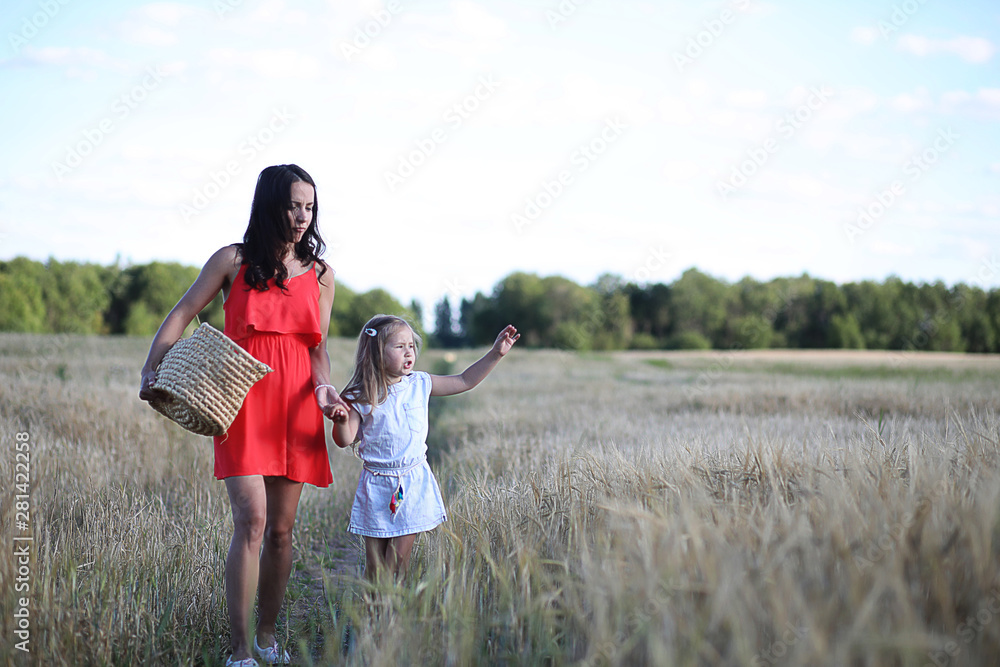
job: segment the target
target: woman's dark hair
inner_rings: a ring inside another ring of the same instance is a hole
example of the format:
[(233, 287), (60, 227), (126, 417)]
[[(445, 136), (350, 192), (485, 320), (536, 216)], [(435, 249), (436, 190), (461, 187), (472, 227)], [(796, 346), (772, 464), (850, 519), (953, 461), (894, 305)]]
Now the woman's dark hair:
[[(285, 282), (289, 277), (283, 261), (284, 246), (293, 241), (293, 233), (288, 221), (287, 213), (291, 207), (291, 185), (296, 182), (306, 182), (314, 188), (314, 199), (311, 222), (301, 239), (294, 247), (296, 257), (304, 263), (317, 262), (325, 249), (325, 245), (318, 231), (318, 197), (313, 179), (305, 170), (293, 164), (266, 167), (259, 175), (254, 194), (248, 226), (241, 245), (242, 263), (247, 265), (244, 277), (249, 287), (261, 291), (268, 290), (267, 281), (273, 278), (280, 289), (286, 290)], [(320, 277), (326, 270), (325, 266), (321, 264)]]

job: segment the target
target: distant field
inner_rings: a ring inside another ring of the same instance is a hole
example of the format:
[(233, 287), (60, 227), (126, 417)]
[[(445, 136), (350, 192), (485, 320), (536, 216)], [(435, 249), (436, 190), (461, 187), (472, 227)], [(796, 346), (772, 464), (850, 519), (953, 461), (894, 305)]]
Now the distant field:
[[(420, 538), (407, 584), (370, 590), (357, 579), (357, 545), (344, 531), (360, 463), (350, 453), (331, 447), (335, 487), (304, 492), (295, 535), (296, 559), (280, 630), (300, 664), (353, 664), (980, 665), (1000, 662), (1000, 357), (921, 353), (794, 351), (576, 353), (517, 349), (471, 394), (433, 401), (429, 452), (449, 510), (449, 522)], [(15, 484), (0, 500), (7, 545), (0, 560), (0, 601), (6, 637), (15, 637), (19, 569), (12, 538), (30, 534), (30, 656), (4, 641), (0, 653), (3, 664), (224, 664), (229, 639), (221, 574), (231, 521), (223, 484), (213, 479), (211, 443), (168, 422), (137, 400), (137, 379), (149, 339), (11, 335), (0, 335), (0, 427), (6, 446), (0, 472), (15, 481), (17, 433), (28, 445), (31, 485), (27, 501), (16, 499)], [(459, 371), (483, 352), (469, 349), (453, 355), (431, 350), (418, 365), (435, 373)], [(330, 347), (338, 386), (348, 374), (354, 341), (333, 340)], [(30, 530), (17, 529), (18, 501), (30, 503)], [(353, 629), (350, 653), (342, 652), (347, 621)]]

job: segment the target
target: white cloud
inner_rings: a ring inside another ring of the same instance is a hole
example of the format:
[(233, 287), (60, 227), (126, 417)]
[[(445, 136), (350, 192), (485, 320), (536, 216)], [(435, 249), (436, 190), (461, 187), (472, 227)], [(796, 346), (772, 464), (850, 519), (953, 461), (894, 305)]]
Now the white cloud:
[(983, 88), (978, 91), (977, 97), (980, 101), (996, 109), (1000, 109), (1000, 88), (989, 89)]
[(858, 26), (851, 29), (850, 36), (851, 41), (865, 45), (871, 45), (877, 40), (878, 32), (874, 27), (866, 26)]
[(245, 68), (262, 77), (274, 79), (284, 79), (288, 78), (309, 79), (317, 77), (321, 72), (320, 63), (314, 58), (296, 49), (264, 49), (253, 51), (241, 51), (230, 48), (216, 48), (210, 50), (207, 55), (208, 60), (211, 65), (229, 70)]
[(903, 51), (919, 56), (925, 56), (940, 53), (951, 53), (970, 63), (984, 63), (992, 58), (995, 48), (990, 40), (983, 38), (964, 36), (960, 36), (950, 40), (939, 40), (917, 35), (908, 34), (899, 36), (896, 47)]
[(451, 3), (451, 13), (444, 15), (431, 15), (414, 12), (401, 12), (400, 21), (409, 27), (424, 29), (411, 31), (411, 37), (407, 42), (410, 48), (424, 52), (435, 51), (458, 57), (466, 68), (480, 66), (475, 59), (484, 54), (499, 52), (502, 43), (510, 38), (507, 23), (482, 9), (478, 4), (464, 0), (458, 0)]
[(134, 64), (112, 57), (103, 50), (89, 47), (76, 47), (54, 46), (38, 48), (26, 46), (17, 57), (7, 60), (0, 60), (0, 69), (15, 67), (35, 67), (59, 70), (62, 75), (70, 79), (95, 80), (103, 72), (127, 72), (134, 69)]
[(478, 40), (498, 40), (507, 36), (508, 32), (506, 22), (491, 15), (474, 2), (460, 0), (452, 3), (455, 25), (463, 34)]
[(198, 10), (186, 5), (175, 3), (164, 2), (160, 3), (153, 3), (145, 5), (134, 12), (135, 15), (165, 26), (175, 27), (183, 20), (189, 17), (198, 15), (202, 13)]
[(397, 69), (397, 59), (395, 51), (381, 44), (373, 44), (363, 51), (359, 60), (374, 70), (381, 71), (389, 71)]
[(163, 2), (144, 5), (130, 12), (127, 18), (118, 25), (118, 33), (124, 41), (134, 44), (159, 47), (176, 45), (179, 41), (176, 29), (184, 21), (192, 17), (199, 16), (204, 20), (208, 15), (206, 11), (175, 3)]
[(914, 254), (917, 249), (912, 245), (905, 245), (882, 240), (872, 239), (868, 245), (873, 254), (887, 256), (910, 256)]
[(24, 48), (22, 54), (15, 62), (21, 65), (33, 65), (80, 68), (85, 67), (91, 67), (101, 69), (123, 70), (127, 68), (127, 64), (111, 57), (105, 51), (88, 47), (50, 47), (36, 48), (29, 46)]
[(793, 202), (819, 208), (838, 207), (850, 202), (854, 194), (833, 183), (829, 174), (790, 172), (775, 167), (764, 169), (746, 186), (747, 190), (776, 201)]
[(726, 102), (732, 106), (745, 109), (760, 109), (765, 107), (768, 103), (768, 94), (763, 90), (758, 89), (754, 90), (737, 90), (730, 93), (726, 96)]
[(256, 4), (253, 12), (250, 16), (251, 21), (272, 26), (277, 23), (282, 23), (292, 25), (306, 25), (310, 20), (309, 16), (305, 11), (288, 9), (284, 0), (264, 0)]
[(896, 110), (905, 113), (910, 113), (926, 110), (934, 106), (926, 87), (920, 87), (913, 93), (901, 93), (895, 96), (890, 102), (890, 106)]
[(661, 120), (669, 125), (691, 125), (695, 118), (691, 107), (687, 98), (683, 96), (663, 96), (658, 104)]
[(981, 88), (974, 94), (962, 90), (945, 92), (941, 97), (941, 110), (946, 113), (955, 113), (994, 120), (1000, 119), (1000, 88)]

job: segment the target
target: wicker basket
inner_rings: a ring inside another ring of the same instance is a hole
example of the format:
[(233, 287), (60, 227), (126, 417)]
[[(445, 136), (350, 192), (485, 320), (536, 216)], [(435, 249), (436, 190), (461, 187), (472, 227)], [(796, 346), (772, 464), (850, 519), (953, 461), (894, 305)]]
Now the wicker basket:
[(180, 340), (166, 353), (156, 371), (155, 382), (149, 387), (164, 393), (164, 397), (150, 400), (151, 407), (188, 430), (200, 435), (224, 435), (231, 424), (251, 387), (273, 369), (257, 360), (222, 333), (208, 324), (203, 322), (189, 338)]

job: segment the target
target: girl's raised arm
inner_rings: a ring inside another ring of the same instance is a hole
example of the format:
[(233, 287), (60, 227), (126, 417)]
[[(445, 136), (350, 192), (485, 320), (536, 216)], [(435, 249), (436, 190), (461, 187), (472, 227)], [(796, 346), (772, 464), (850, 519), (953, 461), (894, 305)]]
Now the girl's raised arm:
[(470, 390), (479, 384), (495, 367), (499, 362), (510, 350), (520, 336), (516, 329), (513, 325), (507, 325), (500, 333), (490, 351), (480, 359), (467, 368), (462, 374), (446, 376), (431, 375), (432, 385), (431, 396), (446, 396), (462, 393)]

